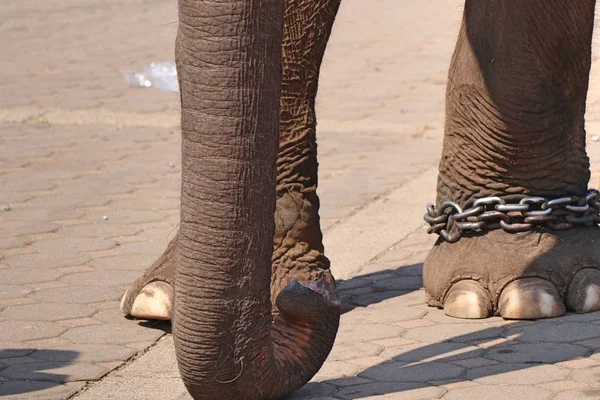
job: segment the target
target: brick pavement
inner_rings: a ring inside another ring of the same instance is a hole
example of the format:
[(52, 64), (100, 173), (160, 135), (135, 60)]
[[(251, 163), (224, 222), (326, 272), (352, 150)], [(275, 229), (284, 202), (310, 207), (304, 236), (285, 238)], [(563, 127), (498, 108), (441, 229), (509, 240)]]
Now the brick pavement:
[[(179, 142), (176, 93), (126, 88), (119, 71), (137, 69), (154, 60), (171, 60), (176, 16), (175, 2), (159, 0), (68, 0), (59, 2), (6, 0), (0, 4), (0, 45), (4, 56), (0, 62), (0, 353), (0, 394), (19, 399), (61, 399), (69, 397), (156, 342), (169, 326), (123, 319), (117, 302), (124, 289), (163, 249), (178, 223)], [(465, 399), (470, 398), (598, 398), (598, 358), (593, 354), (600, 346), (599, 315), (569, 316), (551, 321), (514, 323), (495, 319), (471, 322), (448, 319), (440, 311), (424, 307), (419, 269), (432, 240), (420, 230), (363, 266), (355, 275), (339, 284), (345, 307), (338, 341), (322, 372), (293, 398)], [(460, 1), (345, 0), (325, 60), (318, 102), (322, 213), (326, 235), (377, 199), (422, 175), (435, 164), (440, 148), (445, 73), (460, 16)], [(160, 392), (169, 386), (157, 386), (163, 376), (180, 386), (168, 335), (154, 349), (102, 381), (120, 388), (107, 397), (95, 394), (95, 384), (81, 398), (144, 398), (142, 387), (163, 398), (187, 398), (183, 391)], [(600, 130), (596, 108), (600, 94), (593, 79), (588, 104), (590, 137)], [(590, 141), (592, 160), (600, 159), (600, 142)], [(593, 182), (600, 182), (600, 163), (593, 163)], [(145, 359), (153, 368), (139, 369)]]

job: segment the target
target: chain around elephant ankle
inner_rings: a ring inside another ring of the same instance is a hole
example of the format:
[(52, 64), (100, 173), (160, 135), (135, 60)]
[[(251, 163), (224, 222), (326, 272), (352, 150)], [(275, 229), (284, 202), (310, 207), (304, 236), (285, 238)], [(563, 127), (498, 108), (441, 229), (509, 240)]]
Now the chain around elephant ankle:
[(524, 197), (514, 202), (509, 202), (499, 197), (488, 197), (475, 200), (469, 208), (464, 209), (454, 201), (445, 201), (438, 207), (428, 203), (424, 219), (429, 224), (428, 233), (434, 233), (439, 235), (445, 240), (451, 243), (457, 242), (466, 232), (479, 231), (484, 231), (501, 228), (508, 232), (521, 232), (530, 230), (536, 227), (545, 227), (555, 230), (562, 230), (569, 229), (575, 226), (589, 226), (600, 222), (600, 192), (595, 189), (589, 189), (585, 197), (569, 196), (550, 200), (543, 197)]

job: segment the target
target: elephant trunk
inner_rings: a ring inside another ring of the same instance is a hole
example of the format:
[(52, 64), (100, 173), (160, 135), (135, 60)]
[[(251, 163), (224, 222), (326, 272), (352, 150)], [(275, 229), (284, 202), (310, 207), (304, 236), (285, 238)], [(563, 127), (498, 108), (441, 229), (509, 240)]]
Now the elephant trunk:
[(180, 0), (177, 59), (181, 90), (182, 118), (182, 181), (179, 267), (177, 271), (173, 322), (177, 357), (183, 382), (195, 399), (261, 399), (281, 397), (306, 383), (319, 369), (332, 347), (339, 322), (340, 303), (335, 296), (333, 282), (291, 283), (279, 293), (276, 302), (279, 313), (274, 319), (271, 315), (270, 287), (274, 229), (275, 189), (281, 71), (281, 51), (284, 2), (279, 0)]

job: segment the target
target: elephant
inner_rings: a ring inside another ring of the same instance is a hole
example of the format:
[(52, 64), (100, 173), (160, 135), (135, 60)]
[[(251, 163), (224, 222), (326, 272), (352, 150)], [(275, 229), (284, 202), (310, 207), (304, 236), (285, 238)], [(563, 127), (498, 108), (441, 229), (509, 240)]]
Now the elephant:
[[(175, 344), (182, 380), (195, 399), (262, 399), (282, 397), (305, 384), (318, 371), (333, 345), (339, 323), (341, 306), (323, 246), (319, 215), (315, 102), (320, 66), (341, 0), (179, 0), (179, 27), (175, 51), (181, 97), (182, 163), (181, 228), (160, 258), (128, 289), (121, 301), (121, 311), (137, 318), (173, 320)], [(561, 316), (567, 308), (582, 313), (600, 310), (600, 249), (593, 244), (600, 239), (597, 192), (588, 192), (589, 162), (586, 152), (584, 119), (590, 67), (595, 0), (503, 0), (487, 1), (467, 0), (448, 76), (443, 148), (439, 167), (436, 204), (428, 209), (433, 232), (441, 234), (424, 263), (423, 276), (427, 303), (456, 318), (485, 318), (496, 314), (508, 319), (535, 319)], [(524, 214), (528, 201), (540, 207)], [(520, 210), (525, 222), (511, 223)], [(488, 224), (482, 217), (499, 219), (501, 224)]]

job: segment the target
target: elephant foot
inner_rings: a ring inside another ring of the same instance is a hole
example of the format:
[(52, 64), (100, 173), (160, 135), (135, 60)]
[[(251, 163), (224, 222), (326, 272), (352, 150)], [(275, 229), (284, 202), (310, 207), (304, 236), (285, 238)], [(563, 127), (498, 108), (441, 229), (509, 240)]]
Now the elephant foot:
[(443, 308), (447, 315), (459, 318), (484, 318), (494, 315), (499, 315), (506, 319), (536, 319), (557, 317), (564, 314), (567, 309), (579, 313), (586, 313), (600, 310), (600, 227), (594, 225), (586, 228), (576, 228), (564, 231), (539, 230), (512, 234), (497, 229), (481, 234), (466, 235), (456, 243), (449, 243), (439, 239), (425, 261), (423, 273), (424, 284), (430, 305)]
[(171, 320), (172, 314), (174, 292), (173, 285), (177, 263), (176, 259), (178, 238), (176, 236), (169, 244), (166, 250), (144, 275), (137, 279), (126, 292), (121, 299), (120, 309), (124, 314), (129, 315), (135, 318), (157, 320)]

